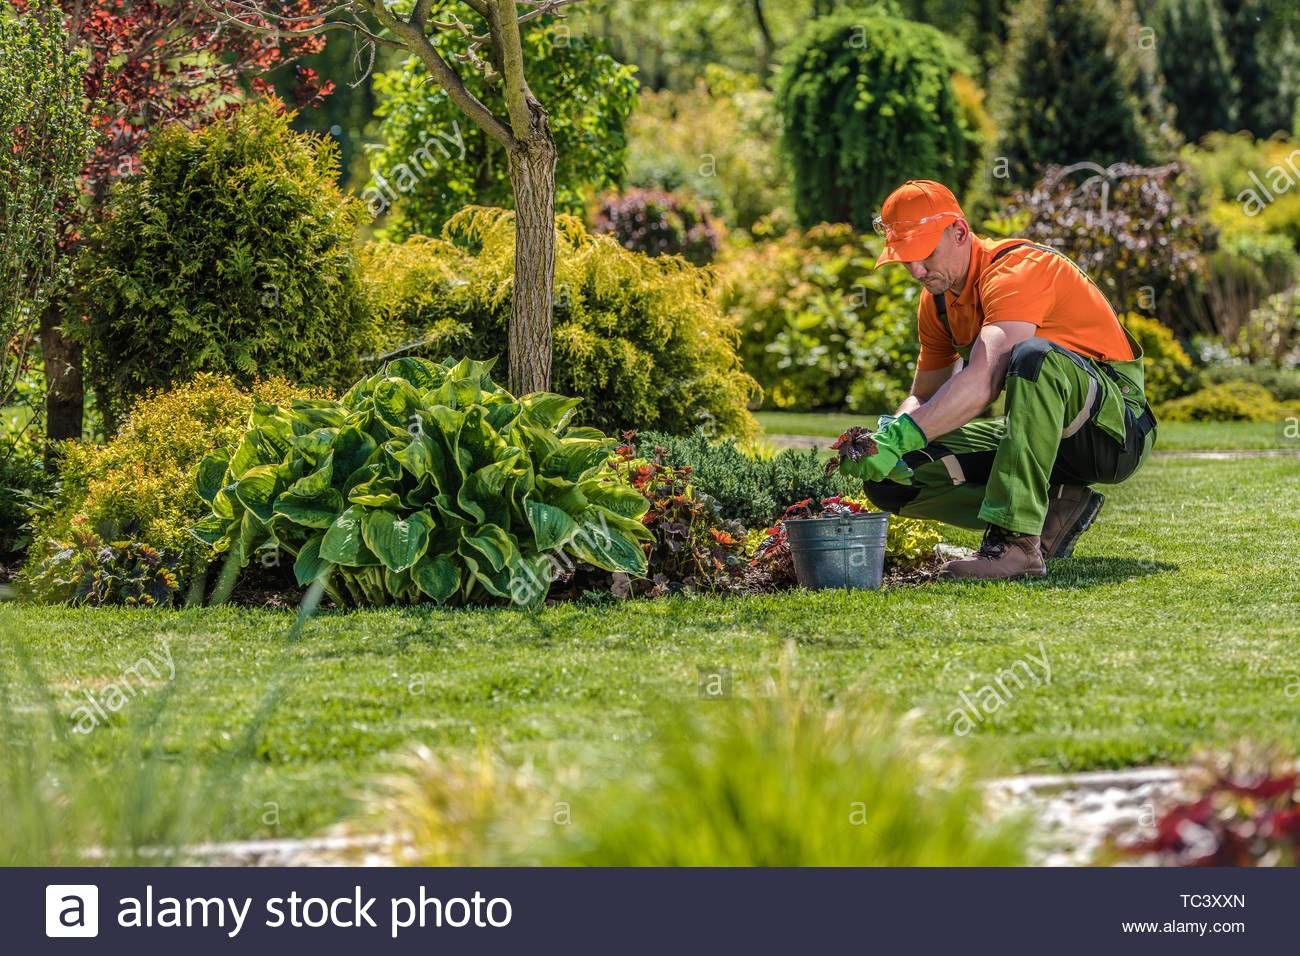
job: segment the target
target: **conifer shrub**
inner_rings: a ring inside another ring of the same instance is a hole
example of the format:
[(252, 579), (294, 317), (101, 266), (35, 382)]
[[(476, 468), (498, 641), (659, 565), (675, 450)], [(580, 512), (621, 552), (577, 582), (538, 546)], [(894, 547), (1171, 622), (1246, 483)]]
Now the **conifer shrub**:
[(785, 57), (785, 66), (777, 82), (778, 107), (783, 119), (783, 145), (793, 170), (795, 211), (801, 223), (844, 222), (868, 231), (884, 197), (899, 183), (910, 178), (940, 179), (960, 195), (969, 183), (981, 150), (980, 130), (971, 128), (952, 79), (968, 57), (956, 42), (934, 27), (875, 12), (851, 9), (813, 20)]
[(176, 125), (156, 132), (142, 154), (143, 174), (115, 185), (84, 265), (85, 319), (70, 330), (84, 343), (88, 381), (112, 425), (135, 399), (206, 372), (230, 376), (247, 387), (258, 377), (280, 376), (305, 385), (343, 387), (357, 376), (359, 356), (371, 347), (371, 326), (352, 242), (363, 212), (360, 203), (343, 195), (337, 185), (337, 149), (329, 138), (296, 132), (278, 102), (267, 99), (194, 131)]

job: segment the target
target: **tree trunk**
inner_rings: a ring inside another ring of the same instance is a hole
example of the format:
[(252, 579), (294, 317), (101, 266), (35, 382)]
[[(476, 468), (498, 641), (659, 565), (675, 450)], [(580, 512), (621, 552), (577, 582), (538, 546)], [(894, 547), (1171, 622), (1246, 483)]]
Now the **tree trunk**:
[(775, 44), (767, 23), (762, 4), (762, 0), (751, 0), (751, 5), (759, 32), (760, 40), (757, 62), (757, 70), (760, 80), (765, 88), (770, 84), (769, 74), (770, 67), (775, 51)]
[(535, 116), (531, 135), (510, 151), (509, 162), (516, 212), (515, 276), (508, 333), (509, 389), (517, 395), (550, 389), (552, 350), (552, 319), (556, 237), (554, 204), (556, 151), (544, 111), (535, 101), (529, 104)]
[(61, 327), (66, 303), (57, 296), (48, 303), (42, 314), (40, 324), (40, 340), (47, 384), (46, 421), (47, 458), (54, 442), (65, 439), (80, 439), (82, 435), (84, 394), (82, 374), (82, 357), (80, 345), (63, 334)]

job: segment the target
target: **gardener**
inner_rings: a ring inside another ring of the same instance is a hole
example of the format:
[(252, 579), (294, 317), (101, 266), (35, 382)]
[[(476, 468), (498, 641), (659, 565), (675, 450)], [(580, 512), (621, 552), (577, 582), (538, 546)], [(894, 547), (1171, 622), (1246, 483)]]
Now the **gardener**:
[[(1046, 575), (1045, 559), (1070, 556), (1078, 537), (1093, 522), (1105, 499), (1089, 485), (1124, 481), (1138, 469), (1154, 444), (1157, 425), (1145, 397), (1141, 346), (1124, 330), (1102, 292), (1067, 258), (1049, 247), (1018, 239), (986, 240), (974, 235), (951, 191), (939, 183), (907, 181), (887, 198), (875, 228), (887, 241), (876, 265), (900, 261), (924, 288), (918, 311), (920, 350), (911, 393), (892, 416), (882, 416), (866, 457), (842, 460), (841, 469), (864, 480), (867, 497), (889, 512), (985, 530), (982, 545), (972, 557), (947, 562), (940, 573), (948, 578), (999, 579)], [(1006, 387), (1004, 419), (974, 421)]]

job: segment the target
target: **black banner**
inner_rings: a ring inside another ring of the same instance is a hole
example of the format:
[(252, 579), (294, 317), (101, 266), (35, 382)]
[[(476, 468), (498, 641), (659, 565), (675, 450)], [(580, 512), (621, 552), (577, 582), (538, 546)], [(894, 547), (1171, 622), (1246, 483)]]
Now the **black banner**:
[(752, 950), (789, 953), (897, 947), (913, 952), (951, 951), (1152, 953), (1244, 951), (1247, 944), (1295, 947), (1295, 912), (1300, 882), (1295, 870), (1045, 869), (598, 870), (594, 869), (37, 869), (0, 871), (6, 953), (89, 950), (89, 939), (112, 944), (112, 952), (205, 954), (218, 952), (279, 953), (284, 946), (312, 946), (311, 953), (355, 953), (357, 945), (394, 952), (519, 953), (523, 947), (584, 952), (656, 953)]

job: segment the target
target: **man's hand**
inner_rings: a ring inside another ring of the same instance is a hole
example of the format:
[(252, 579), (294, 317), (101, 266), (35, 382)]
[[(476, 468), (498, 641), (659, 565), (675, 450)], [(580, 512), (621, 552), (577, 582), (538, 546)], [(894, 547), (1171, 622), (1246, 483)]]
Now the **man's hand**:
[(923, 448), (928, 442), (926, 437), (908, 414), (903, 414), (878, 431), (868, 436), (852, 434), (853, 430), (842, 436), (835, 446), (840, 452), (838, 464), (841, 472), (866, 481), (882, 481), (890, 474), (903, 456), (909, 452)]

